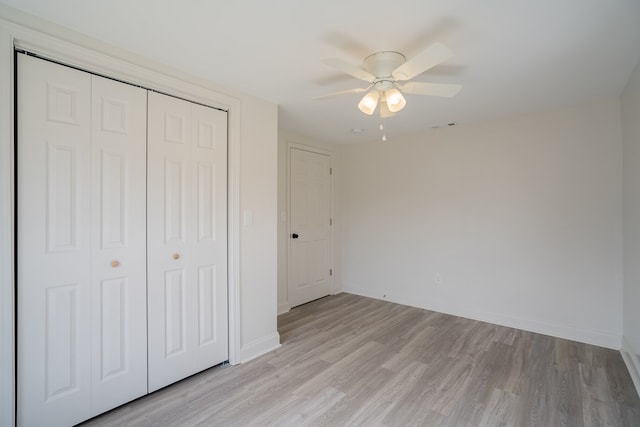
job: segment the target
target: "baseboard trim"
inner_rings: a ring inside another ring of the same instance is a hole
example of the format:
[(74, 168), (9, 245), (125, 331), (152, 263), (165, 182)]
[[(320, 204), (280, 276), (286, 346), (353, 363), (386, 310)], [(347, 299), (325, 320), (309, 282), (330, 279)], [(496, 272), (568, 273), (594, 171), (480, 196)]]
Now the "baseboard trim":
[(452, 307), (442, 304), (418, 304), (415, 299), (386, 293), (383, 297), (380, 292), (376, 292), (362, 287), (347, 285), (343, 289), (345, 292), (424, 309), (471, 319), (542, 334), (618, 350), (621, 346), (621, 336), (596, 331), (586, 330), (564, 325), (555, 325), (531, 319), (526, 319), (503, 315), (496, 313), (486, 312), (458, 306)]
[(283, 314), (287, 312), (291, 309), (287, 300), (283, 302), (278, 302), (277, 314), (279, 315)]
[(241, 364), (256, 358), (280, 347), (280, 334), (276, 332), (272, 334), (251, 342), (241, 347), (239, 360)]
[(636, 389), (638, 396), (640, 396), (640, 352), (633, 348), (629, 342), (623, 334), (622, 341), (622, 347), (620, 351), (623, 359), (626, 365)]

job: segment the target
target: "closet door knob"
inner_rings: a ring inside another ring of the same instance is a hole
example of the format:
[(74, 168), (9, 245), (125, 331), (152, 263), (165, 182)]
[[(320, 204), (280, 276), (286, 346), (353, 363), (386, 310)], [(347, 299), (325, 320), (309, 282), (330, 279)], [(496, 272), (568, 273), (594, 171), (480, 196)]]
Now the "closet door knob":
[(174, 253), (172, 256), (172, 257), (174, 260), (178, 260), (180, 257), (181, 256), (177, 253)]
[(116, 268), (120, 266), (120, 262), (116, 260), (113, 260), (111, 263), (111, 267)]

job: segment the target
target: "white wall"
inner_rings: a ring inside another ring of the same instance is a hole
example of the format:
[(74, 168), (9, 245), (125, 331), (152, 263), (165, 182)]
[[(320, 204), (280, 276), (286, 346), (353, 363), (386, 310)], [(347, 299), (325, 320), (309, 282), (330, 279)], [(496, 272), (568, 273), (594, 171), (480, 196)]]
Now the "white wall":
[(640, 394), (640, 224), (640, 63), (635, 69), (621, 97), (622, 121), (623, 167), (623, 221), (624, 243), (624, 293), (623, 298), (624, 312), (622, 352), (639, 394)]
[(241, 152), (240, 213), (244, 222), (246, 212), (251, 218), (251, 223), (243, 223), (240, 233), (241, 355), (240, 360), (247, 360), (279, 346), (279, 335), (277, 331), (277, 201), (278, 194), (277, 131), (277, 105), (256, 100), (242, 103), (242, 133)]
[[(282, 131), (278, 137), (278, 211), (279, 215), (278, 228), (278, 313), (287, 312), (290, 308), (288, 300), (288, 283), (287, 279), (288, 267), (288, 246), (289, 240), (286, 215), (288, 211), (287, 175), (288, 161), (287, 155), (289, 144), (301, 145), (331, 153), (333, 159), (336, 146), (298, 134)], [(340, 262), (341, 261), (339, 240), (340, 226), (339, 210), (336, 203), (339, 199), (336, 194), (339, 189), (338, 181), (339, 176), (334, 167), (333, 182), (333, 283), (333, 292), (338, 293), (342, 291), (340, 276), (341, 271)]]
[[(614, 348), (620, 347), (622, 325), (621, 144), (619, 99), (614, 99), (577, 107), (480, 124), (438, 129), (414, 137), (398, 138), (388, 134), (389, 141), (350, 145), (340, 149), (337, 169), (341, 171), (342, 237), (342, 278), (345, 291), (492, 322)], [(442, 274), (443, 285), (435, 284), (434, 274)]]

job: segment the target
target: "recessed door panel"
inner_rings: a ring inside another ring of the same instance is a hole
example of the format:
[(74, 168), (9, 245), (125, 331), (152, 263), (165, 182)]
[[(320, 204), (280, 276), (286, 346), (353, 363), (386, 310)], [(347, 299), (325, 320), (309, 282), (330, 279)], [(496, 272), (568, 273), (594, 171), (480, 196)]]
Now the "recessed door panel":
[(202, 346), (216, 341), (216, 313), (217, 309), (216, 304), (217, 299), (216, 278), (216, 268), (213, 264), (209, 266), (201, 266), (198, 270), (198, 344)]
[(47, 173), (46, 183), (47, 189), (47, 225), (48, 247), (49, 252), (56, 252), (77, 250), (76, 237), (78, 232), (77, 213), (77, 196), (76, 151), (74, 147), (47, 143), (47, 163), (46, 167)]
[[(82, 122), (79, 114), (78, 105), (86, 102), (86, 95), (84, 92), (75, 85), (65, 82), (48, 80), (46, 84), (47, 86), (47, 120), (58, 123), (77, 125), (81, 126)], [(85, 98), (79, 101), (79, 96)]]
[(103, 249), (123, 248), (127, 245), (126, 239), (127, 235), (128, 222), (127, 189), (132, 184), (128, 182), (127, 163), (127, 159), (124, 154), (111, 152), (102, 150), (101, 161), (102, 176), (101, 181), (102, 190), (100, 223), (101, 221), (101, 240)]
[(45, 355), (46, 373), (45, 377), (46, 387), (46, 402), (78, 390), (80, 388), (78, 383), (79, 373), (78, 359), (79, 347), (82, 343), (78, 343), (78, 283), (64, 286), (52, 287), (46, 290), (46, 334)]
[(166, 112), (164, 122), (164, 140), (167, 142), (185, 144), (190, 137), (186, 134), (188, 127), (188, 113), (174, 113)]
[(185, 270), (182, 269), (165, 272), (165, 293), (164, 297), (165, 305), (165, 311), (164, 316), (166, 324), (165, 329), (165, 349), (164, 353), (167, 358), (174, 356), (185, 351), (186, 338), (185, 333), (186, 314), (185, 309)]
[(129, 131), (127, 128), (127, 119), (131, 118), (128, 109), (128, 103), (126, 99), (117, 99), (103, 94), (100, 96), (101, 104), (101, 130), (103, 131), (120, 133), (128, 135)]
[(168, 243), (174, 241), (185, 241), (185, 211), (186, 207), (185, 182), (185, 172), (182, 161), (165, 158), (164, 183), (164, 220), (165, 242)]
[(101, 381), (107, 381), (128, 371), (128, 362), (130, 351), (127, 337), (130, 327), (129, 310), (128, 280), (124, 278), (116, 278), (101, 281), (101, 288), (100, 334), (101, 372), (100, 377)]
[(296, 251), (291, 254), (292, 267), (296, 267), (290, 269), (290, 283), (293, 287), (297, 288), (309, 286), (310, 282), (309, 265), (309, 248), (310, 244), (307, 242), (301, 242), (296, 245)]
[(316, 285), (326, 283), (329, 279), (329, 270), (327, 267), (329, 264), (328, 254), (329, 256), (329, 249), (327, 240), (321, 239), (309, 243), (309, 253), (307, 261), (309, 264), (309, 284)]
[(216, 149), (217, 126), (215, 122), (204, 122), (197, 119), (197, 144), (199, 148), (208, 149)]
[(198, 147), (212, 150), (216, 148), (216, 143), (217, 127), (216, 123), (210, 122), (203, 122), (198, 120), (197, 124), (198, 130), (197, 136), (198, 140)]
[(309, 223), (311, 219), (309, 215), (313, 214), (309, 211), (309, 204), (307, 203), (307, 199), (309, 192), (309, 183), (300, 180), (304, 177), (292, 175), (291, 190), (291, 194), (294, 195), (300, 194), (304, 199), (299, 203), (292, 204), (290, 207), (290, 218), (295, 218), (296, 220), (295, 224), (291, 223), (292, 230), (297, 230), (299, 235), (301, 230), (308, 230), (310, 227)]
[(215, 224), (216, 226), (215, 209), (216, 196), (215, 189), (215, 170), (213, 165), (202, 162), (198, 162), (197, 205), (197, 222), (198, 228), (197, 230), (198, 240), (208, 239), (215, 240)]

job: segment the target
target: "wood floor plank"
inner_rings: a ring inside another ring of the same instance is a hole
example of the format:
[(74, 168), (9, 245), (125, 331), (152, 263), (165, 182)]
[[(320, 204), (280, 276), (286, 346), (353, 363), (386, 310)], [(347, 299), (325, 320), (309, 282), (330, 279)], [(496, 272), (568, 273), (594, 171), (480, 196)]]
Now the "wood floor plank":
[(318, 300), (294, 309), (278, 318), (282, 347), (250, 362), (235, 366), (224, 365), (210, 369), (88, 421), (85, 426), (353, 426), (640, 426), (640, 401), (619, 352), (566, 340), (343, 293)]
[(372, 393), (354, 413), (346, 423), (348, 425), (353, 425), (370, 426), (380, 422), (393, 408), (397, 400), (410, 399), (409, 395), (421, 377), (427, 369), (427, 365), (419, 362), (413, 362), (406, 365), (398, 372), (382, 387)]
[(479, 424), (487, 426), (517, 426), (517, 414), (519, 411), (519, 407), (522, 403), (520, 398), (515, 394), (496, 388), (493, 391)]

